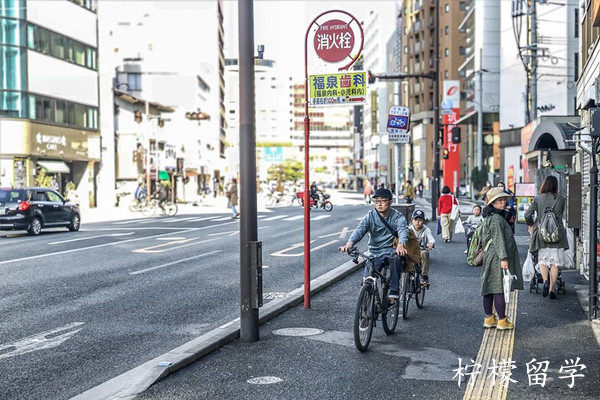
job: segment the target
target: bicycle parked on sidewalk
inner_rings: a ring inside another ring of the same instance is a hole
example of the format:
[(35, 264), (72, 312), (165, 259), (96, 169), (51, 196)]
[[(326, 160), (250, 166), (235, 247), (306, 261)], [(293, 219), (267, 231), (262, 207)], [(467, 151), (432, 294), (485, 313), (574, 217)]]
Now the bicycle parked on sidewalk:
[[(403, 319), (408, 319), (408, 309), (410, 301), (414, 296), (417, 308), (422, 308), (424, 305), (425, 292), (429, 289), (429, 283), (422, 279), (422, 268), (421, 264), (415, 264), (415, 272), (404, 272), (402, 280), (401, 294), (403, 310)], [(422, 251), (424, 249), (422, 245), (421, 247)]]
[[(394, 253), (388, 255), (374, 256), (367, 256), (355, 247), (347, 251), (353, 259), (354, 263), (359, 263), (358, 258), (361, 257), (369, 264), (369, 276), (365, 278), (361, 287), (356, 305), (354, 318), (353, 329), (354, 342), (357, 349), (361, 352), (365, 352), (370, 344), (373, 329), (380, 315), (384, 331), (387, 335), (391, 335), (395, 330), (397, 325), (399, 308), (399, 301), (390, 302), (388, 298), (388, 292), (390, 288), (390, 276), (389, 265), (391, 260), (400, 258)], [(381, 271), (377, 271), (374, 267), (374, 261), (379, 257), (386, 257), (388, 261), (382, 264)]]

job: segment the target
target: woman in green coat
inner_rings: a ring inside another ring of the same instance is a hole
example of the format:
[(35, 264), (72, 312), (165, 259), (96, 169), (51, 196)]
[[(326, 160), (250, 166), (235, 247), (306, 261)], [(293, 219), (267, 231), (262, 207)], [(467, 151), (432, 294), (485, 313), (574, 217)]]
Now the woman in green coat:
[[(489, 190), (486, 195), (486, 206), (483, 213), (486, 218), (482, 221), (483, 226), (482, 245), (487, 249), (484, 257), (481, 275), (483, 305), (486, 316), (484, 320), (484, 327), (505, 330), (514, 329), (514, 324), (506, 317), (506, 306), (503, 288), (503, 270), (508, 270), (512, 275), (516, 275), (517, 279), (512, 283), (512, 289), (523, 290), (522, 270), (517, 247), (512, 230), (503, 215), (507, 200), (511, 198), (511, 194), (498, 187)], [(498, 315), (498, 320), (493, 313), (493, 305)]]
[[(563, 223), (563, 217), (565, 206), (565, 198), (558, 193), (558, 179), (554, 176), (547, 176), (540, 188), (540, 194), (535, 197), (531, 205), (525, 213), (525, 219), (531, 234), (530, 247), (529, 251), (532, 253), (537, 253), (538, 263), (543, 280), (543, 287), (542, 294), (545, 298), (549, 293), (552, 300), (557, 298), (554, 289), (558, 276), (560, 266), (564, 265), (565, 256), (564, 251), (569, 248), (567, 236)], [(539, 234), (539, 224), (547, 207), (552, 209), (558, 224), (558, 241), (555, 243), (548, 243), (544, 241), (541, 234)], [(549, 277), (549, 268), (550, 270), (550, 280)]]

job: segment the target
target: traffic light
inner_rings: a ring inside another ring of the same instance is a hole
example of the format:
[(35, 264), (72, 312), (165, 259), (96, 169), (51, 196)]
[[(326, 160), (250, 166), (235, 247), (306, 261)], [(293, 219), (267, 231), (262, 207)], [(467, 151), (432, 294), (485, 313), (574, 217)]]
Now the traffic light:
[(134, 113), (134, 119), (136, 123), (141, 123), (142, 121), (142, 111), (140, 110), (135, 110)]
[(446, 148), (444, 148), (443, 151), (443, 159), (448, 159), (449, 157), (449, 150)]
[(376, 79), (376, 76), (369, 70), (367, 73), (368, 83), (371, 84), (375, 83)]
[(460, 127), (453, 127), (451, 131), (452, 135), (452, 142), (455, 143), (460, 143), (461, 141), (461, 131)]

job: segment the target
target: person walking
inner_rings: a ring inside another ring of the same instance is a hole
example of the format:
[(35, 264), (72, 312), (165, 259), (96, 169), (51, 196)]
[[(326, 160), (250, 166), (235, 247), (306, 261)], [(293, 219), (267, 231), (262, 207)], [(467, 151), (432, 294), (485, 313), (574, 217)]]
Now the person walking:
[[(519, 259), (518, 251), (514, 235), (503, 214), (507, 202), (511, 195), (498, 186), (487, 191), (485, 200), (486, 206), (483, 213), (485, 217), (482, 223), (482, 246), (486, 249), (481, 272), (481, 294), (483, 298), (483, 306), (485, 314), (484, 328), (495, 328), (499, 330), (509, 330), (514, 328), (514, 324), (506, 317), (506, 304), (504, 295), (503, 280), (504, 270), (508, 270), (511, 275), (516, 275), (516, 279), (512, 285), (511, 290), (523, 290), (522, 269)], [(493, 314), (493, 306), (496, 310), (498, 318)]]
[(367, 180), (365, 180), (365, 185), (363, 191), (364, 198), (366, 206), (367, 204), (368, 206), (371, 202), (372, 187), (369, 181)]
[(454, 204), (458, 205), (458, 202), (455, 197), (451, 194), (451, 190), (448, 186), (444, 186), (442, 190), (442, 194), (439, 198), (438, 205), (438, 215), (440, 218), (440, 222), (442, 230), (442, 236), (445, 243), (452, 241), (453, 227), (453, 221), (451, 218), (452, 208)]
[(238, 197), (237, 182), (236, 178), (232, 178), (230, 185), (226, 192), (226, 196), (228, 199), (228, 207), (230, 207), (232, 212), (232, 219), (239, 218), (239, 212), (235, 209), (238, 204)]
[[(559, 274), (559, 267), (565, 264), (565, 250), (569, 249), (568, 241), (563, 222), (563, 217), (565, 206), (565, 199), (562, 195), (558, 193), (558, 179), (554, 176), (547, 176), (539, 190), (539, 195), (535, 197), (532, 203), (525, 214), (525, 219), (531, 233), (531, 237), (529, 251), (534, 254), (537, 253), (538, 263), (543, 280), (543, 287), (542, 294), (545, 298), (549, 294), (551, 299), (556, 299), (555, 285)], [(539, 225), (547, 208), (551, 208), (558, 223), (558, 241), (554, 243), (545, 242), (542, 236), (539, 232)]]
[(404, 192), (404, 197), (406, 200), (406, 204), (411, 204), (413, 200), (415, 197), (415, 191), (411, 180), (407, 180), (406, 182), (406, 186)]

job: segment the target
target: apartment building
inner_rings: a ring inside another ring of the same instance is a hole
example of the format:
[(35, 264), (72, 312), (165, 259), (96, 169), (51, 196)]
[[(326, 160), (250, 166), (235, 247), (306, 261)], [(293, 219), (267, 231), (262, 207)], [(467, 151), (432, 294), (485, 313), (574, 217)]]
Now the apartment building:
[(0, 5), (0, 138), (0, 186), (26, 187), (36, 185), (36, 179), (43, 172), (52, 177), (53, 185), (63, 193), (68, 182), (74, 182), (83, 206), (95, 206), (97, 197), (96, 179), (101, 159), (100, 136), (98, 126), (98, 58), (96, 0), (68, 0), (51, 2), (39, 0), (1, 0)]

